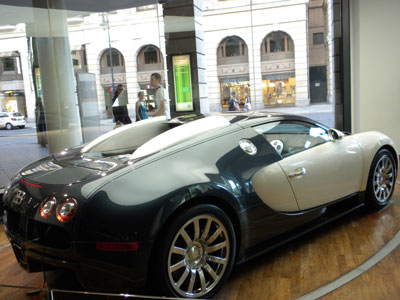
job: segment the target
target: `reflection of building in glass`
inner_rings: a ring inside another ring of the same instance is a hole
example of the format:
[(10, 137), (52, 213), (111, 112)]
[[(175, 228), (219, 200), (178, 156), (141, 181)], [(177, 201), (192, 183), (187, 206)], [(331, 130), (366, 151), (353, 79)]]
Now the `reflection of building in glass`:
[[(236, 91), (242, 105), (247, 94), (251, 101), (253, 109), (261, 109), (272, 106), (289, 105), (302, 106), (317, 102), (331, 102), (329, 69), (327, 65), (327, 47), (329, 0), (317, 0), (281, 1), (279, 5), (273, 1), (253, 1), (251, 6), (248, 1), (230, 1), (204, 0), (202, 5), (205, 54), (205, 76), (201, 81), (207, 83), (208, 102), (211, 111), (221, 111), (227, 108), (231, 90)], [(163, 86), (167, 86), (166, 77), (166, 50), (163, 20), (163, 9), (161, 5), (149, 5), (141, 7), (108, 12), (109, 31), (111, 44), (111, 58), (109, 53), (108, 32), (101, 27), (105, 20), (103, 14), (87, 13), (68, 19), (68, 29), (72, 63), (75, 72), (86, 72), (95, 74), (99, 110), (103, 118), (111, 117), (111, 106), (112, 68), (115, 85), (123, 84), (126, 88), (125, 96), (129, 109), (133, 114), (138, 91), (143, 90), (150, 102), (154, 92), (150, 84), (150, 75), (154, 72), (161, 73)], [(18, 111), (26, 112), (30, 119), (34, 118), (35, 90), (29, 63), (34, 51), (26, 42), (25, 23), (0, 32), (0, 36), (7, 37), (0, 41), (0, 48), (9, 54), (0, 54), (3, 59), (1, 65), (5, 70), (0, 71), (0, 99), (3, 110), (6, 96), (5, 92), (10, 91), (26, 97), (26, 109), (17, 102)], [(4, 76), (5, 72), (11, 72), (13, 57), (17, 57), (16, 64), (20, 64), (15, 74), (18, 78), (12, 80)], [(7, 88), (12, 83), (14, 88)]]
[(26, 113), (26, 104), (24, 92), (24, 85), (22, 72), (21, 67), (20, 59), (20, 55), (18, 51), (13, 51), (9, 52), (1, 52), (0, 55), (0, 111), (15, 112), (19, 112), (25, 115)]
[(282, 31), (274, 31), (266, 36), (263, 41), (261, 47), (261, 59), (262, 81), (263, 102), (265, 106), (286, 105), (294, 105), (296, 100), (296, 89), (295, 60), (294, 56), (295, 50), (294, 44), (292, 38), (286, 33)]
[(280, 75), (272, 75), (263, 77), (263, 99), (265, 106), (284, 105), (291, 105), (295, 104), (296, 94), (295, 74), (282, 74)]
[[(123, 84), (126, 88), (126, 81), (125, 62), (124, 57), (121, 52), (116, 49), (113, 48), (104, 50), (101, 55), (100, 62), (100, 72), (101, 84), (103, 88), (104, 92), (104, 100), (105, 106), (107, 110), (107, 117), (112, 117), (112, 102), (111, 104), (113, 86), (115, 90), (118, 84)], [(119, 98), (120, 103), (128, 103), (127, 97), (127, 93), (123, 93)]]
[[(229, 106), (229, 101), (231, 96), (231, 92), (234, 91), (236, 92), (236, 97), (239, 102), (241, 108), (244, 108), (245, 100), (247, 94), (250, 100), (251, 100), (250, 86), (250, 82), (244, 78), (233, 78), (231, 79), (223, 79), (220, 81), (221, 95), (221, 103), (222, 109), (227, 109)], [(228, 81), (232, 80), (232, 82)]]
[(165, 83), (164, 64), (163, 66), (164, 61), (163, 56), (158, 47), (152, 44), (143, 46), (139, 50), (137, 56), (137, 78), (140, 90), (144, 91), (146, 102), (147, 110), (151, 110), (155, 108), (154, 94), (155, 92), (154, 88), (150, 84), (150, 78), (152, 73), (158, 73), (162, 76), (161, 84), (165, 87)]
[(309, 16), (308, 28), (309, 34), (309, 42), (308, 46), (310, 55), (309, 56), (310, 96), (310, 103), (332, 102), (329, 98), (331, 95), (328, 94), (328, 70), (327, 66), (328, 48), (327, 43), (325, 39), (328, 31), (326, 27), (328, 22), (325, 13), (327, 9), (325, 0), (311, 0), (309, 4), (309, 10), (308, 8)]
[(223, 109), (228, 109), (230, 97), (232, 91), (235, 91), (240, 104), (243, 106), (245, 99), (245, 93), (250, 94), (249, 67), (248, 47), (242, 39), (236, 36), (231, 36), (224, 39), (219, 45), (217, 51), (218, 80), (220, 84), (220, 94), (221, 98), (220, 103)]

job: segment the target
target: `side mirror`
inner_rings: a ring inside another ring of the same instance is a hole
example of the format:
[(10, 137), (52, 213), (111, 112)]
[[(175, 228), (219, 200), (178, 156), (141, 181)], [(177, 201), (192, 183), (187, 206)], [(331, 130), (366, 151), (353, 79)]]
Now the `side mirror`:
[(333, 139), (333, 141), (342, 139), (344, 136), (344, 134), (340, 131), (336, 129), (331, 128), (328, 130), (328, 134), (331, 139), (332, 141)]

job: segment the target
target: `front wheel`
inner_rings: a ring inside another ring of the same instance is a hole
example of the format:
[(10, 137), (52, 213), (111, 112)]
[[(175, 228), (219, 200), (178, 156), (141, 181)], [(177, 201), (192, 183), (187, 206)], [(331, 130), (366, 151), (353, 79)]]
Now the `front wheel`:
[(395, 161), (391, 152), (385, 149), (381, 149), (375, 156), (371, 166), (367, 187), (366, 199), (369, 206), (375, 209), (379, 209), (387, 205), (394, 191), (397, 174), (397, 170)]
[(160, 248), (157, 256), (158, 262), (156, 265), (155, 278), (162, 287), (164, 292), (177, 297), (198, 298), (209, 298), (216, 294), (231, 272), (235, 258), (236, 242), (233, 226), (228, 216), (219, 208), (213, 205), (203, 204), (190, 208), (174, 220), (170, 225), (159, 246)]

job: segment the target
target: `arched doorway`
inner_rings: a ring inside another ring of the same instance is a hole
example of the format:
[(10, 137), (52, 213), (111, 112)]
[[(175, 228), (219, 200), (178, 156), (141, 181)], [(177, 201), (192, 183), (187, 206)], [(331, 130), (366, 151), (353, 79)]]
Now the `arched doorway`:
[(229, 36), (222, 40), (219, 45), (217, 51), (217, 60), (218, 76), (220, 87), (221, 106), (224, 111), (229, 107), (230, 92), (235, 91), (241, 107), (244, 105), (246, 96), (250, 97), (249, 65), (248, 52), (248, 48), (244, 40), (237, 36)]
[[(104, 90), (105, 102), (107, 113), (107, 117), (112, 118), (112, 105), (111, 101), (113, 93), (113, 87), (114, 91), (119, 84), (125, 85), (124, 86), (126, 91), (126, 81), (125, 63), (124, 58), (121, 52), (114, 48), (110, 48), (103, 51), (100, 60), (100, 64), (101, 84)], [(119, 97), (120, 104), (128, 104), (127, 93), (125, 90), (125, 93)]]
[(292, 38), (286, 33), (282, 31), (274, 31), (267, 35), (264, 39), (261, 46), (261, 63), (262, 75), (263, 101), (265, 106), (290, 106), (295, 104), (296, 96), (295, 62), (294, 55), (294, 44)]

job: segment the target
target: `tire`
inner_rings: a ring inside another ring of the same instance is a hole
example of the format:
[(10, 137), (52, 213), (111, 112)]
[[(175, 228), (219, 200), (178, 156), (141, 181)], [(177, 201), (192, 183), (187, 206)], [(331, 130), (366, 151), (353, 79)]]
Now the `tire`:
[(385, 149), (381, 149), (375, 156), (371, 165), (367, 186), (366, 197), (366, 203), (369, 207), (373, 209), (378, 210), (384, 207), (388, 204), (393, 193), (394, 192), (397, 175), (397, 169), (395, 161), (391, 152)]
[(13, 127), (11, 123), (7, 123), (5, 128), (8, 130), (14, 129), (13, 128)]
[(21, 129), (24, 129), (25, 127), (25, 125), (21, 125), (23, 126), (17, 126)]
[[(218, 207), (208, 204), (202, 204), (190, 208), (174, 219), (172, 223), (168, 224), (168, 228), (157, 245), (159, 249), (156, 253), (152, 279), (156, 280), (155, 285), (161, 287), (162, 294), (183, 298), (209, 298), (214, 296), (219, 290), (230, 274), (235, 260), (236, 246), (236, 240), (233, 226), (228, 216)], [(154, 282), (149, 283), (154, 286)]]

